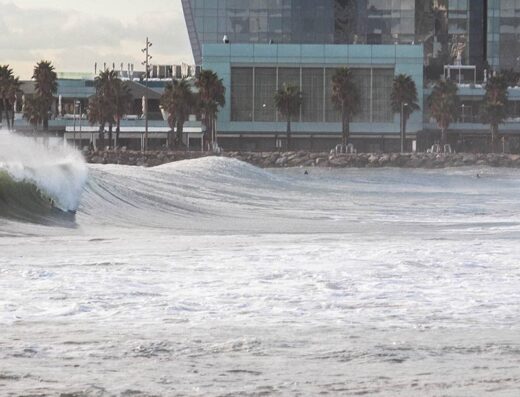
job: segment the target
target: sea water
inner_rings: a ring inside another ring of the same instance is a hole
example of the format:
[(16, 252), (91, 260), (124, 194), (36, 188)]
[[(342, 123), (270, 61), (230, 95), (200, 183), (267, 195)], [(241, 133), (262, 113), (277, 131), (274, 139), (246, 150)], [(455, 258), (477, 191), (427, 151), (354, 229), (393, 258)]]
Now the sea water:
[[(343, 395), (416, 396), (519, 396), (520, 384), (520, 171), (504, 169), (401, 170), (397, 169), (308, 169), (263, 170), (227, 158), (205, 158), (148, 169), (122, 166), (91, 166), (80, 204), (72, 228), (0, 219), (0, 396), (271, 396)], [(82, 178), (82, 171), (69, 177)]]

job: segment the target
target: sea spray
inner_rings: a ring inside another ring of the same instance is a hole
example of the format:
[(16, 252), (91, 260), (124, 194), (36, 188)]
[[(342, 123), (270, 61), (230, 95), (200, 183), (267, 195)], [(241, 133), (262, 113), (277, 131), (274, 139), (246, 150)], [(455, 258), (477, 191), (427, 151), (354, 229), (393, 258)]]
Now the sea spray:
[(1, 130), (0, 135), (0, 170), (7, 174), (16, 182), (34, 184), (42, 193), (52, 201), (54, 206), (64, 211), (74, 211), (78, 208), (82, 192), (88, 176), (88, 170), (81, 153), (70, 147), (61, 145), (57, 146), (49, 146), (32, 138), (19, 136)]

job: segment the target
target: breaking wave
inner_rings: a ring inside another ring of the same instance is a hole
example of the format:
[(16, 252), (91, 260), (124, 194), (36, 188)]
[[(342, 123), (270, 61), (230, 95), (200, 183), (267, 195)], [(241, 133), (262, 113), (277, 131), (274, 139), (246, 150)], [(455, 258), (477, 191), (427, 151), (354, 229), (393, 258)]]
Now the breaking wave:
[(37, 223), (53, 223), (57, 220), (71, 220), (78, 207), (88, 173), (86, 164), (80, 153), (68, 147), (58, 146), (49, 146), (33, 139), (14, 135), (3, 131), (0, 135), (0, 217), (4, 218)]

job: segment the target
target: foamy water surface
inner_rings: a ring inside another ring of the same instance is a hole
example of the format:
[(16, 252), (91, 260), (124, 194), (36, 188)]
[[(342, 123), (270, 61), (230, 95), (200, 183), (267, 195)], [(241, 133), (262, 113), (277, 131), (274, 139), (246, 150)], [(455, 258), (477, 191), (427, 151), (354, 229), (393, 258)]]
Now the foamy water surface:
[(377, 395), (382, 396), (517, 396), (520, 388), (520, 171), (499, 169), (409, 170), (310, 170), (310, 176), (303, 175), (303, 169), (261, 170), (231, 159), (208, 158), (147, 169), (116, 166), (92, 166), (74, 228), (48, 227), (0, 219), (0, 390), (2, 395), (149, 396)]

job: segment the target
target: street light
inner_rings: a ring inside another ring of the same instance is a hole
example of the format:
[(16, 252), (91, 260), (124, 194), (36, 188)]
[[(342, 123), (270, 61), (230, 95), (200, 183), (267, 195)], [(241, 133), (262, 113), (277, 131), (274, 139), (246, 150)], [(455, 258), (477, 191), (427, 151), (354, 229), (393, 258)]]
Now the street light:
[(146, 85), (145, 83), (146, 88), (145, 93), (145, 107), (144, 111), (145, 121), (145, 133), (143, 147), (143, 151), (147, 152), (148, 148), (148, 93), (149, 65), (149, 61), (153, 58), (149, 54), (149, 50), (152, 45), (147, 36), (146, 41), (146, 47), (142, 51), (145, 55), (145, 61), (141, 63), (145, 66), (145, 79)]
[(401, 153), (404, 153), (405, 145), (405, 135), (404, 124), (405, 126), (404, 119), (404, 107), (408, 107), (408, 103), (402, 101), (401, 106), (400, 123), (400, 127), (401, 147)]
[(465, 104), (462, 104), (462, 123), (466, 122), (465, 121)]

